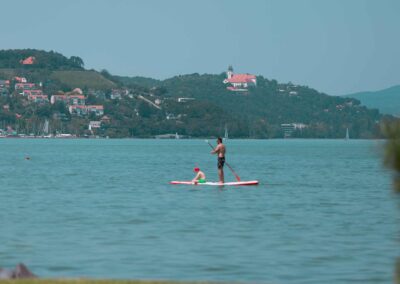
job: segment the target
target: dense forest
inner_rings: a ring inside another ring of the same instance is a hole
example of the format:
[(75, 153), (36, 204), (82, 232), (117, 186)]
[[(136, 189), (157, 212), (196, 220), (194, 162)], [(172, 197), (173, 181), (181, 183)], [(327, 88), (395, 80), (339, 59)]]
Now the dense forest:
[[(295, 131), (292, 137), (340, 138), (344, 136), (348, 127), (353, 137), (364, 138), (380, 137), (380, 120), (385, 119), (393, 119), (389, 116), (384, 116), (375, 109), (369, 109), (362, 105), (356, 99), (331, 96), (319, 92), (306, 86), (299, 86), (289, 83), (279, 83), (275, 80), (269, 80), (261, 76), (257, 76), (257, 87), (249, 88), (248, 92), (234, 92), (227, 90), (222, 82), (226, 77), (225, 72), (218, 75), (206, 74), (194, 74), (178, 76), (162, 81), (156, 85), (166, 92), (162, 95), (167, 98), (189, 97), (216, 105), (226, 113), (226, 121), (220, 120), (220, 124), (228, 124), (231, 135), (243, 137), (274, 138), (283, 136), (281, 124), (290, 123), (301, 123), (307, 125), (305, 129)], [(139, 83), (136, 78), (132, 78), (132, 83)], [(236, 120), (231, 121), (232, 117)]]
[[(28, 50), (0, 50), (0, 80), (11, 80), (7, 95), (0, 96), (0, 129), (13, 128), (19, 133), (33, 133), (39, 135), (43, 128), (44, 121), (49, 121), (51, 133), (70, 133), (79, 136), (88, 136), (93, 135), (115, 137), (153, 137), (160, 134), (177, 133), (185, 137), (206, 137), (223, 135), (225, 127), (228, 129), (230, 138), (280, 138), (285, 136), (281, 125), (295, 123), (305, 126), (294, 130), (290, 137), (313, 138), (343, 138), (348, 128), (352, 138), (374, 138), (381, 137), (380, 124), (383, 120), (393, 120), (393, 117), (380, 114), (378, 110), (365, 108), (357, 99), (330, 96), (319, 92), (307, 86), (298, 86), (291, 83), (282, 83), (259, 76), (257, 78), (257, 85), (243, 92), (228, 91), (222, 81), (226, 78), (226, 73), (214, 74), (196, 74), (182, 75), (163, 80), (141, 77), (126, 77), (113, 75), (106, 71), (85, 70), (83, 61), (78, 57), (67, 58), (58, 53), (26, 49)], [(65, 93), (77, 88), (81, 88), (88, 104), (104, 105), (104, 119), (93, 114), (83, 116), (70, 115), (68, 106), (60, 102), (53, 104), (37, 104), (29, 101), (14, 90), (15, 76), (23, 76), (30, 82), (40, 84), (44, 94), (48, 96)], [(31, 56), (35, 56), (35, 65), (21, 66), (21, 60)], [(88, 130), (89, 121), (101, 120), (101, 128)], [(189, 98), (192, 100), (182, 100), (178, 98)], [(117, 98), (114, 93), (122, 93)]]
[[(52, 70), (83, 70), (84, 64), (83, 60), (79, 57), (75, 56), (68, 58), (59, 53), (52, 51), (49, 52), (40, 50), (32, 49), (20, 49), (16, 50), (0, 50), (0, 68), (14, 68), (18, 69), (21, 68), (44, 69), (44, 68)], [(22, 66), (20, 61), (29, 57), (35, 57), (35, 64)]]

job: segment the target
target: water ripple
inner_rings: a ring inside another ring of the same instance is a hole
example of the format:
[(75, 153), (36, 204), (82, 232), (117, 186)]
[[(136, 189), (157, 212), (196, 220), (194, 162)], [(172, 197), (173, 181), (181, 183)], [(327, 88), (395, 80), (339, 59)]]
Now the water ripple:
[[(394, 262), (398, 254), (400, 197), (391, 194), (390, 173), (381, 167), (380, 157), (372, 149), (375, 141), (293, 140), (232, 140), (228, 141), (229, 161), (243, 179), (260, 179), (260, 185), (256, 187), (201, 187), (169, 186), (169, 180), (187, 180), (193, 176), (192, 168), (196, 164), (206, 171), (209, 180), (217, 180), (215, 161), (201, 140), (26, 140), (0, 139), (0, 176), (2, 183), (0, 194), (0, 266), (13, 267), (18, 262), (25, 262), (35, 273), (45, 277), (90, 277), (158, 279), (241, 281), (255, 283), (391, 283)], [(28, 164), (20, 153), (28, 153), (32, 158)], [(235, 180), (234, 176), (227, 170), (226, 180)]]

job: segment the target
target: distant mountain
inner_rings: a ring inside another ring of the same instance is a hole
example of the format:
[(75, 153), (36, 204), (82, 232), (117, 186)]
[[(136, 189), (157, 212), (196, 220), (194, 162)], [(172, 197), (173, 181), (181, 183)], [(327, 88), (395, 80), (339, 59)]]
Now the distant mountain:
[(360, 100), (362, 104), (370, 108), (374, 108), (378, 109), (381, 113), (390, 114), (397, 116), (400, 116), (400, 84), (383, 90), (378, 91), (360, 92), (355, 93), (346, 95), (343, 97), (347, 97), (354, 98)]

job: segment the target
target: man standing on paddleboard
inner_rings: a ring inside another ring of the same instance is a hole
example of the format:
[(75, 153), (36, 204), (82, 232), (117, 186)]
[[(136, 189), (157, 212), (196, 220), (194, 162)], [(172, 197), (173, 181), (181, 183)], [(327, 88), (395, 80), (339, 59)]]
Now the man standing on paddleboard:
[(217, 154), (218, 156), (218, 161), (217, 165), (218, 169), (219, 181), (220, 183), (224, 183), (224, 173), (223, 169), (225, 162), (225, 158), (226, 148), (224, 144), (222, 143), (222, 139), (223, 138), (219, 137), (217, 139), (217, 144), (218, 144), (212, 152), (211, 150), (211, 154)]

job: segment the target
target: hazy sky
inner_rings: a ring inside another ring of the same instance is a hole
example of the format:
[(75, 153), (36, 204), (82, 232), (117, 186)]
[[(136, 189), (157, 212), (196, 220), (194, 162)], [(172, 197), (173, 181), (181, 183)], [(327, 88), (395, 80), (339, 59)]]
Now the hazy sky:
[(61, 0), (23, 0), (16, 1), (0, 0), (1, 13), (0, 22), (0, 49), (18, 48), (34, 48), (57, 51), (67, 56), (78, 55), (85, 61), (85, 68), (106, 69), (113, 74), (132, 76), (138, 75), (162, 79), (176, 75), (191, 73), (219, 73), (226, 70), (228, 65), (233, 65), (236, 72), (252, 73), (283, 82), (291, 81), (298, 84), (307, 85), (332, 95), (339, 95), (357, 91), (382, 89), (400, 83), (400, 0), (276, 0), (272, 1), (204, 0), (145, 0), (138, 1), (110, 0), (93, 1)]

